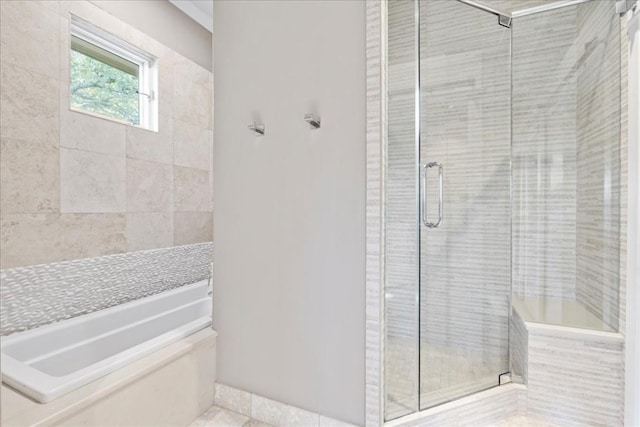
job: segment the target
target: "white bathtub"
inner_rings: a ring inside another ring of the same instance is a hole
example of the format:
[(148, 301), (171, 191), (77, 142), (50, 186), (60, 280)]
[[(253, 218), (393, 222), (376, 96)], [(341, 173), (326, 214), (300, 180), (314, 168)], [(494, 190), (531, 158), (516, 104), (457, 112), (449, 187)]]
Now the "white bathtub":
[(42, 403), (48, 402), (74, 390), (111, 372), (210, 325), (212, 312), (211, 288), (206, 280), (128, 303), (71, 319), (4, 337), (0, 341), (2, 357), (2, 381), (8, 385)]

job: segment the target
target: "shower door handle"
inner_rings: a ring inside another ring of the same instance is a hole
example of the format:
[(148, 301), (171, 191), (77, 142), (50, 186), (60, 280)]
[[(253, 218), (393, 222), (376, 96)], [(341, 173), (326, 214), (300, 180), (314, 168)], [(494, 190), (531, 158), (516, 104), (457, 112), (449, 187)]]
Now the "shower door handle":
[[(443, 217), (443, 165), (438, 162), (431, 162), (423, 165), (421, 169), (422, 175), (421, 203), (421, 220), (424, 225), (429, 228), (436, 228), (441, 224)], [(437, 222), (429, 222), (427, 216), (427, 175), (428, 169), (435, 166), (438, 167), (438, 210), (438, 218)]]

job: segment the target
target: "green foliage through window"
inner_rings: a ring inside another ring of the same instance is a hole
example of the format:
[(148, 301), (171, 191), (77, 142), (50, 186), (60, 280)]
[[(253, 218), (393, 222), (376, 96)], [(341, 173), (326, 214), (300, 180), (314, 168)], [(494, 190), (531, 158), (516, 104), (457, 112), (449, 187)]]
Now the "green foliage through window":
[(71, 49), (71, 73), (70, 92), (72, 108), (95, 113), (134, 124), (140, 124), (139, 111), (138, 76), (127, 72), (78, 51)]

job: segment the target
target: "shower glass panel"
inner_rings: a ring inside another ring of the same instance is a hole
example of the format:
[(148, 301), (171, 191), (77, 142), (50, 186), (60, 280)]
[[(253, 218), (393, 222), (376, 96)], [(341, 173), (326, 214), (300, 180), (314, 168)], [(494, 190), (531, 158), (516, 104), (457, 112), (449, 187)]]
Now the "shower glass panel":
[(611, 1), (592, 1), (514, 19), (512, 27), (513, 49), (512, 69), (513, 89), (513, 304), (518, 311), (536, 322), (616, 332), (619, 318), (620, 180), (620, 20)]
[[(422, 206), (425, 220), (420, 229), (420, 408), (424, 409), (498, 384), (499, 375), (509, 371), (508, 321), (510, 311), (511, 275), (511, 222), (510, 189), (511, 123), (510, 29), (499, 25), (497, 16), (462, 3), (448, 0), (422, 0), (419, 5), (420, 11), (420, 161), (422, 165), (438, 162), (442, 165), (443, 186), (440, 194), (440, 171), (438, 165), (427, 168), (422, 184), (426, 192), (426, 206)], [(441, 207), (442, 219), (438, 227), (439, 213)]]
[(396, 0), (387, 2), (388, 13), (387, 98), (387, 129), (385, 223), (385, 322), (386, 326), (385, 349), (385, 413), (388, 420), (417, 411), (419, 407), (418, 397), (419, 373), (419, 334), (418, 289), (419, 285), (418, 184), (417, 106), (418, 50), (418, 6), (416, 0)]

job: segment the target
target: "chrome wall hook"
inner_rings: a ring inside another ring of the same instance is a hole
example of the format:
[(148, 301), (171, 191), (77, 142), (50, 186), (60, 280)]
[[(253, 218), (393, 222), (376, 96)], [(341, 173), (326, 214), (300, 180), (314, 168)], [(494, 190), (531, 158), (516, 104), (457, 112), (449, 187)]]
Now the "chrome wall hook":
[(315, 116), (315, 115), (311, 113), (307, 113), (306, 115), (305, 113), (304, 119), (312, 128), (316, 129), (320, 128), (321, 124), (321, 120), (319, 116)]
[(248, 126), (249, 129), (255, 132), (261, 136), (263, 136), (265, 133), (265, 125), (263, 124), (257, 124), (254, 122), (253, 124), (249, 125)]

